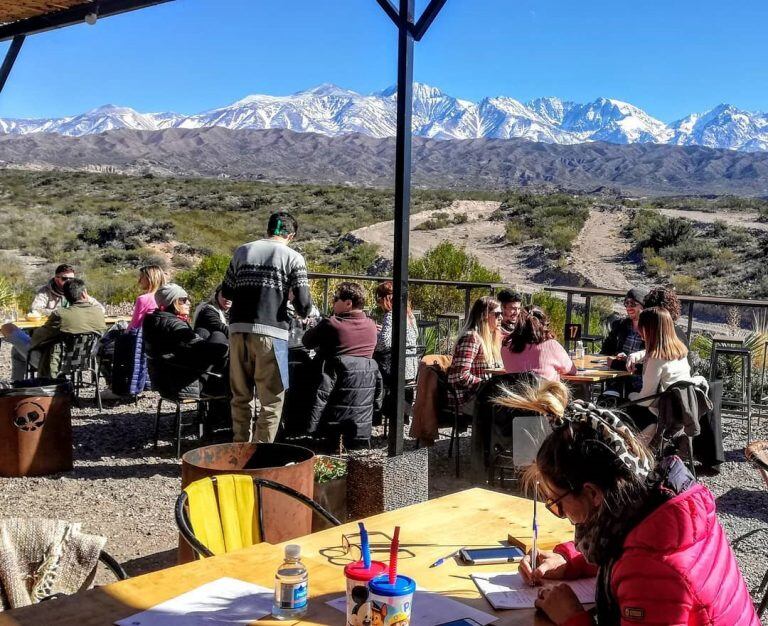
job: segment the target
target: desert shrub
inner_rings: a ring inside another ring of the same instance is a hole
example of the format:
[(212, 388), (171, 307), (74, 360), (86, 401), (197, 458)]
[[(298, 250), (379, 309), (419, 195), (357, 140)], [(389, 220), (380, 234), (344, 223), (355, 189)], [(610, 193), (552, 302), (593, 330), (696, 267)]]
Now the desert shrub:
[[(449, 242), (444, 242), (433, 248), (428, 250), (422, 258), (409, 261), (409, 274), (411, 278), (418, 278), (455, 281), (496, 283), (501, 281), (501, 276), (496, 272), (482, 266), (476, 257), (470, 254), (463, 248), (457, 247)], [(433, 318), (437, 313), (456, 312), (464, 312), (464, 292), (453, 287), (413, 285), (410, 291), (413, 308), (421, 310), (425, 318)], [(472, 299), (488, 294), (487, 290), (474, 290), (471, 295)]]
[(508, 242), (514, 245), (519, 245), (525, 242), (528, 238), (525, 232), (517, 222), (511, 221), (506, 223), (505, 228), (505, 237)]
[(677, 264), (691, 263), (702, 260), (706, 260), (714, 258), (717, 253), (717, 248), (711, 243), (688, 237), (675, 245), (664, 248), (663, 253), (665, 258)]
[(560, 223), (556, 223), (546, 233), (542, 234), (541, 239), (542, 243), (546, 249), (551, 249), (561, 253), (566, 252), (571, 250), (573, 242), (579, 234), (579, 230), (573, 226)]
[(679, 294), (692, 295), (698, 295), (701, 291), (701, 284), (697, 278), (684, 274), (673, 274), (670, 279), (673, 287)]
[(712, 258), (712, 269), (715, 274), (720, 275), (725, 275), (732, 270), (734, 266), (738, 261), (736, 254), (730, 248), (718, 248)]
[(447, 212), (435, 212), (433, 216), (415, 227), (414, 230), (435, 230), (448, 227), (450, 226), (463, 224), (468, 222), (468, 215), (464, 213), (455, 214), (452, 218)]
[(223, 280), (230, 261), (231, 256), (218, 254), (203, 258), (196, 267), (178, 273), (174, 280), (183, 287), (190, 294), (195, 304), (208, 299)]
[(735, 226), (729, 227), (720, 237), (720, 241), (722, 245), (735, 249), (741, 249), (753, 239), (753, 235), (746, 229), (742, 227)]
[(652, 276), (665, 276), (670, 272), (670, 267), (667, 261), (656, 253), (651, 247), (643, 249), (643, 257), (645, 268), (648, 274)]
[(174, 231), (172, 222), (168, 221), (136, 219), (132, 221), (102, 218), (101, 223), (97, 222), (85, 227), (76, 237), (83, 242), (102, 248), (111, 247), (133, 249), (145, 243), (160, 242), (165, 242), (169, 241)]

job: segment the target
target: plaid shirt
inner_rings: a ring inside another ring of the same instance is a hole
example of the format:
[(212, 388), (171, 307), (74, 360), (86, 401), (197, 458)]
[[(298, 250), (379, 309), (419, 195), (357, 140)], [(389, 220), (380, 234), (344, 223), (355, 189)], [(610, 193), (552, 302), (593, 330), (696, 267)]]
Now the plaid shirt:
[[(479, 335), (475, 331), (471, 331), (459, 338), (454, 351), (453, 358), (448, 371), (448, 382), (455, 390), (460, 410), (464, 404), (477, 390), (482, 382), (491, 377), (491, 366), (486, 360)], [(454, 403), (453, 395), (449, 394), (449, 402)]]
[(644, 343), (642, 338), (639, 333), (632, 328), (627, 335), (622, 346), (622, 350), (627, 356), (644, 348)]

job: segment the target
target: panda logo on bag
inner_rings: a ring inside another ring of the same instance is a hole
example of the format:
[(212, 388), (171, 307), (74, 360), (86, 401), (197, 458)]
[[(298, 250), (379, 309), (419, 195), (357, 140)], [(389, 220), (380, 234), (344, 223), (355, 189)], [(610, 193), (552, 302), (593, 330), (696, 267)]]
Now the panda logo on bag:
[(30, 400), (19, 403), (16, 407), (13, 422), (16, 427), (23, 431), (30, 432), (35, 431), (43, 427), (46, 417), (45, 409), (39, 404)]

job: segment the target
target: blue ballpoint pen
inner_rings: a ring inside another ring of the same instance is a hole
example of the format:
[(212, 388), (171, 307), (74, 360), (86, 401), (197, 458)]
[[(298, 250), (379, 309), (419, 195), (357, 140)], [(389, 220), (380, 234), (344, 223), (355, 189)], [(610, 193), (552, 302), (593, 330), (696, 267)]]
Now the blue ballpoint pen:
[(456, 555), (459, 551), (460, 550), (455, 550), (450, 554), (440, 558), (430, 565), (429, 567), (432, 568), (436, 567), (443, 564), (445, 561), (451, 558)]

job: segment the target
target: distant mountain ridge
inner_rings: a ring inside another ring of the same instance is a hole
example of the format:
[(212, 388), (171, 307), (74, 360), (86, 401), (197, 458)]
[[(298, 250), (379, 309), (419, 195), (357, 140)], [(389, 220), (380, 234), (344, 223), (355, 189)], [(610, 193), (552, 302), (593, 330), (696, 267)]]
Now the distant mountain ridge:
[[(72, 170), (145, 175), (224, 177), (234, 179), (256, 179), (282, 182), (392, 187), (394, 170), (394, 138), (374, 138), (358, 133), (330, 137), (315, 133), (299, 133), (282, 129), (258, 130), (234, 130), (217, 128), (170, 128), (158, 131), (118, 130), (106, 133), (71, 137), (55, 134), (0, 135), (0, 168)], [(601, 142), (561, 145), (514, 139), (475, 139), (446, 141), (417, 137), (413, 141), (413, 184), (419, 187), (465, 189), (496, 189), (525, 188), (535, 191), (571, 190), (592, 191), (604, 186), (634, 195), (679, 194), (724, 194), (768, 196), (768, 152), (746, 152), (699, 147), (645, 144), (617, 145)]]
[[(768, 151), (768, 113), (745, 111), (723, 103), (708, 112), (694, 113), (668, 125), (629, 103), (601, 97), (592, 102), (581, 104), (553, 97), (539, 98), (524, 103), (509, 97), (488, 97), (476, 102), (455, 98), (432, 86), (416, 83), (414, 87), (413, 126), (415, 136), (440, 139), (524, 139), (538, 142), (567, 145), (599, 141), (618, 144), (663, 144), (705, 147), (753, 152)], [(51, 133), (74, 137), (121, 129), (150, 130), (207, 128), (216, 126), (234, 130), (282, 129), (323, 134), (332, 137), (355, 133), (381, 138), (395, 136), (396, 94), (393, 87), (366, 96), (328, 83), (287, 96), (250, 95), (227, 106), (191, 115), (173, 113), (140, 113), (129, 107), (106, 105), (75, 116), (49, 119), (18, 119), (0, 118), (0, 133), (15, 135)]]

